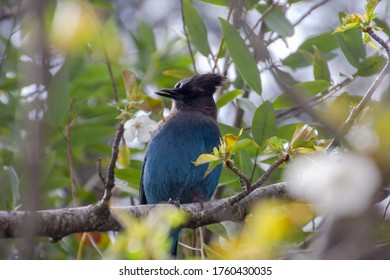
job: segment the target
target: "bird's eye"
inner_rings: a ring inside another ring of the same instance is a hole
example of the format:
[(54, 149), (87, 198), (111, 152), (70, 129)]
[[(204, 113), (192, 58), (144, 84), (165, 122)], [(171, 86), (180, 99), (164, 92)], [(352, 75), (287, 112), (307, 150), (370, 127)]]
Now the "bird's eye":
[(174, 89), (177, 89), (181, 87), (182, 83), (183, 82), (179, 82), (175, 85)]

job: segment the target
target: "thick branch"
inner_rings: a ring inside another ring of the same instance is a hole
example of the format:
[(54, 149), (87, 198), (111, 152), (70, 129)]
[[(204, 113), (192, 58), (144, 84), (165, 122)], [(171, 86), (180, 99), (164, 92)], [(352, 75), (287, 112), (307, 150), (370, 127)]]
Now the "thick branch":
[[(30, 234), (34, 234), (34, 236), (49, 237), (54, 241), (57, 241), (64, 237), (73, 233), (98, 231), (102, 232), (111, 231), (119, 231), (123, 228), (115, 219), (111, 213), (107, 212), (105, 207), (102, 204), (99, 203), (82, 207), (65, 209), (47, 210), (43, 210), (34, 212), (16, 211), (0, 211), (0, 238), (11, 238), (24, 237)], [(229, 198), (203, 203), (184, 204), (179, 206), (182, 211), (187, 214), (187, 218), (182, 227), (189, 228), (194, 228), (209, 224), (216, 223), (228, 220), (236, 222), (241, 222), (249, 212), (252, 205), (256, 202), (273, 198), (287, 199), (286, 188), (286, 183), (278, 183), (255, 190), (246, 197), (235, 204), (227, 208), (224, 207), (214, 212), (207, 211), (210, 209), (216, 209), (220, 205), (224, 205)], [(162, 205), (146, 205), (117, 208), (111, 208), (109, 212), (124, 211), (136, 217), (146, 216), (153, 208), (160, 207), (176, 207), (175, 205), (166, 204)], [(34, 225), (35, 230), (26, 230), (26, 225)]]

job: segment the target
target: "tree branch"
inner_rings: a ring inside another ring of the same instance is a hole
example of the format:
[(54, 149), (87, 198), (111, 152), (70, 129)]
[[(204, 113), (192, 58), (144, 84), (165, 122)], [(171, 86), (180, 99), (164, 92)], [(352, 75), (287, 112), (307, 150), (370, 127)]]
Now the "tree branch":
[[(120, 231), (122, 227), (112, 214), (118, 211), (123, 211), (128, 213), (137, 218), (145, 216), (153, 209), (157, 207), (177, 207), (170, 204), (150, 205), (110, 208), (110, 212), (106, 212), (106, 208), (99, 203), (82, 207), (50, 210), (43, 210), (34, 212), (22, 211), (0, 211), (0, 238), (15, 238), (33, 234), (33, 236), (49, 237), (54, 242), (60, 240), (64, 237), (77, 232), (89, 232), (98, 231), (102, 232), (113, 231)], [(227, 198), (204, 203), (200, 203), (184, 204), (179, 206), (180, 210), (186, 214), (187, 218), (181, 227), (188, 228), (193, 228), (219, 222), (226, 221), (242, 222), (250, 210), (254, 203), (273, 198), (288, 199), (286, 191), (286, 183), (278, 183), (257, 189), (235, 204), (228, 208), (220, 208), (219, 205), (223, 205), (231, 198)], [(35, 220), (34, 224), (35, 230), (25, 230), (29, 220)], [(219, 208), (217, 212), (208, 210)]]

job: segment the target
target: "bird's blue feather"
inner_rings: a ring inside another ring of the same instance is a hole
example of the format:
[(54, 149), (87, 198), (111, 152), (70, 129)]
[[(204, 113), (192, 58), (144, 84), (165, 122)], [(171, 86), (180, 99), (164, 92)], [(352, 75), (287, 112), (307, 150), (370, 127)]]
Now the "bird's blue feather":
[(214, 120), (198, 112), (190, 111), (188, 112), (184, 111), (175, 115), (166, 123), (162, 123), (153, 136), (153, 139), (147, 148), (143, 171), (143, 183), (146, 200), (148, 204), (159, 203), (159, 202), (179, 199), (181, 203), (186, 203), (209, 200), (216, 189), (221, 172), (221, 166), (216, 167), (208, 176), (204, 177), (208, 164), (197, 166), (193, 164), (200, 155), (206, 153), (211, 153), (214, 147), (219, 145), (220, 132), (217, 125)]

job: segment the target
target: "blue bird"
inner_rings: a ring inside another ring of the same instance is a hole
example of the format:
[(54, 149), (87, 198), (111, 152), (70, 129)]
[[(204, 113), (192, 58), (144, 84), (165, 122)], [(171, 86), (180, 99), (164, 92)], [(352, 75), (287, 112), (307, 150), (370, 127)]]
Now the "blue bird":
[[(161, 121), (154, 132), (147, 148), (143, 165), (140, 186), (140, 204), (153, 204), (177, 200), (181, 203), (187, 203), (207, 201), (211, 198), (218, 184), (222, 168), (220, 164), (208, 176), (204, 177), (208, 165), (195, 166), (193, 162), (202, 154), (212, 152), (213, 148), (219, 146), (220, 132), (216, 122), (217, 114), (217, 108), (213, 98), (216, 88), (224, 83), (225, 78), (216, 74), (204, 74), (191, 77), (178, 82), (173, 89), (162, 89), (155, 94), (173, 99), (172, 108), (165, 121)], [(170, 235), (173, 242), (171, 254), (176, 255), (180, 229), (173, 229)]]

